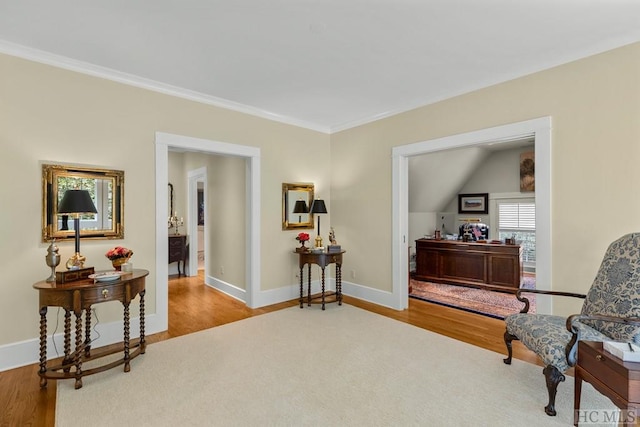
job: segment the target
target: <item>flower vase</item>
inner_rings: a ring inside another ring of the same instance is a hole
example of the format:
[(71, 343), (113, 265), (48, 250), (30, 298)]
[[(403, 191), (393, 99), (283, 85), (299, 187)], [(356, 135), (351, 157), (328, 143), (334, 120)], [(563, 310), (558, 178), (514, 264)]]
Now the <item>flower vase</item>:
[(129, 259), (130, 258), (117, 258), (112, 260), (112, 264), (115, 270), (117, 271), (121, 271), (121, 268), (122, 264), (127, 263)]
[(300, 253), (304, 253), (307, 252), (307, 248), (305, 246), (305, 242), (307, 241), (301, 241), (301, 246), (297, 248), (296, 247), (296, 252)]

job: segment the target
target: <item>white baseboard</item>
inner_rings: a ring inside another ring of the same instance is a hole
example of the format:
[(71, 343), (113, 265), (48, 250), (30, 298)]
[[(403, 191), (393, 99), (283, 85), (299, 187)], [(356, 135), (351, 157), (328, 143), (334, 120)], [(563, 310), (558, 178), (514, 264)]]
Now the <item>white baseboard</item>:
[[(40, 349), (39, 338), (32, 339), (0, 346), (0, 371), (8, 370), (28, 365), (39, 362), (39, 355)], [(116, 321), (107, 323), (98, 323), (92, 330), (92, 348), (98, 348), (124, 340), (123, 339), (123, 321)], [(64, 333), (62, 331), (47, 336), (47, 359), (53, 359), (64, 355)], [(161, 332), (158, 327), (156, 315), (152, 314), (145, 317), (145, 336)], [(130, 320), (131, 339), (139, 337), (139, 317), (135, 317)], [(73, 349), (75, 346), (75, 332), (72, 326), (71, 341)]]
[[(39, 338), (32, 339), (0, 346), (0, 372), (11, 369), (39, 362)], [(343, 294), (359, 299), (383, 306), (393, 308), (393, 296), (391, 292), (378, 290), (350, 282), (342, 281)], [(121, 320), (107, 323), (98, 323), (91, 337), (95, 340), (92, 346), (96, 348), (122, 341), (123, 322)], [(271, 290), (260, 291), (257, 296), (256, 307), (262, 307), (299, 298), (299, 283)], [(209, 275), (205, 280), (206, 284), (240, 301), (246, 302), (246, 291)], [(63, 332), (47, 336), (48, 359), (54, 358), (63, 354)], [(146, 315), (145, 334), (149, 335), (165, 331), (158, 324), (156, 314)], [(131, 319), (130, 328), (132, 339), (139, 336), (139, 317)], [(327, 278), (325, 283), (326, 291), (335, 290), (335, 278)], [(317, 280), (311, 282), (311, 290), (313, 294), (321, 292), (321, 283)], [(307, 284), (304, 283), (304, 294), (307, 294)], [(73, 332), (72, 330), (72, 343), (74, 343)], [(58, 348), (58, 355), (53, 349)], [(99, 334), (98, 338), (95, 330)]]
[(386, 307), (396, 309), (395, 302), (392, 292), (379, 290), (342, 280), (342, 293), (345, 295)]
[[(256, 300), (254, 303), (255, 307), (262, 307), (287, 301), (299, 298), (299, 284), (295, 284), (271, 290), (263, 291), (258, 292)], [(246, 291), (212, 276), (207, 276), (205, 280), (206, 284), (240, 301), (246, 302)], [(311, 281), (311, 293), (319, 293), (321, 288), (319, 281)], [(328, 278), (325, 282), (326, 290), (335, 289), (335, 285)], [(305, 296), (308, 288), (305, 282), (304, 289)]]

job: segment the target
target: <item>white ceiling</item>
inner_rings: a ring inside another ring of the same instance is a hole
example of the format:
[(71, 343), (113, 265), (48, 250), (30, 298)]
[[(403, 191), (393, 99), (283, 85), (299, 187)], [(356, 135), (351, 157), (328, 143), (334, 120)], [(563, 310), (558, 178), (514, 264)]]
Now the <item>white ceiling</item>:
[(0, 52), (32, 59), (293, 124), (330, 133), (584, 57), (640, 40), (640, 0), (213, 0), (0, 0)]

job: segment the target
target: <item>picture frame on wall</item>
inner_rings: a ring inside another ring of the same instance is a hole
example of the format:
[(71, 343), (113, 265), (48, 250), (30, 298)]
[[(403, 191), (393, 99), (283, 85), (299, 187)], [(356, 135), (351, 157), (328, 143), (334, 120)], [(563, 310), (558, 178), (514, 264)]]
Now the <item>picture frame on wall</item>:
[(488, 193), (476, 193), (472, 194), (458, 194), (458, 214), (488, 214)]

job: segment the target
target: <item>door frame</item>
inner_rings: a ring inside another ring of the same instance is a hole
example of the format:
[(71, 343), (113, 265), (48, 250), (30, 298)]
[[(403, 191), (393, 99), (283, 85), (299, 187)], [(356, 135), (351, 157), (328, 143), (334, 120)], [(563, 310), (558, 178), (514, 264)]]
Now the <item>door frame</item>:
[[(208, 197), (207, 174), (207, 168), (204, 167), (193, 170), (187, 171), (188, 181), (188, 193), (187, 210), (189, 229), (189, 252), (188, 256), (189, 262), (189, 277), (197, 276), (198, 268), (198, 248), (199, 244), (198, 237), (198, 183), (203, 182), (204, 210), (204, 217), (207, 218), (207, 201)], [(207, 277), (207, 253), (208, 248), (207, 229), (207, 222), (205, 219), (204, 230), (205, 277)]]
[[(535, 142), (536, 188), (536, 252), (537, 256), (536, 275), (536, 285), (538, 289), (552, 289), (551, 279), (552, 257), (551, 234), (551, 147), (552, 122), (550, 116), (535, 119), (404, 145), (392, 147), (392, 300), (395, 309), (402, 310), (408, 308), (408, 215), (408, 157), (457, 148), (505, 143), (532, 136)], [(540, 295), (537, 299), (537, 313), (552, 313), (552, 299)]]
[(260, 182), (261, 169), (260, 148), (160, 132), (155, 133), (156, 203), (156, 260), (155, 295), (157, 327), (161, 330), (168, 330), (168, 249), (167, 245), (168, 233), (166, 218), (168, 170), (168, 151), (170, 147), (207, 154), (241, 157), (246, 159), (246, 227), (247, 231), (246, 260), (246, 276), (245, 302), (248, 307), (255, 308), (260, 288), (261, 255), (260, 250), (261, 218), (260, 205), (261, 201)]

